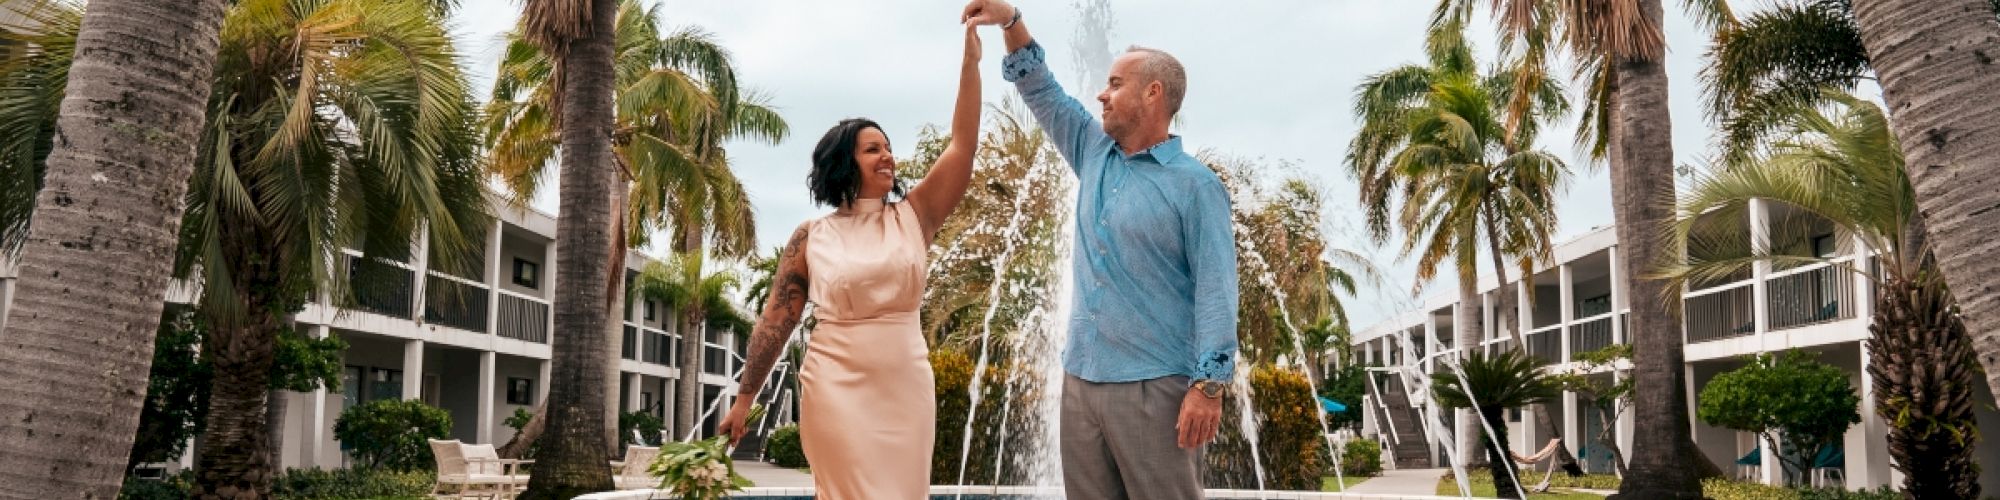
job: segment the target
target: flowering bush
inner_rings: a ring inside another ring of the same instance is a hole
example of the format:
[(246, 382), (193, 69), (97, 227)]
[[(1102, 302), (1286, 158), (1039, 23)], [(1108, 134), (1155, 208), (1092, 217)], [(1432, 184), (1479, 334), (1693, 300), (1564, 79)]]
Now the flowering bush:
[(659, 457), (648, 467), (648, 473), (661, 480), (658, 488), (670, 491), (680, 500), (710, 500), (728, 497), (730, 492), (740, 491), (754, 483), (734, 472), (732, 461), (727, 454), (726, 436), (718, 436), (710, 439), (688, 442), (675, 442), (663, 444)]

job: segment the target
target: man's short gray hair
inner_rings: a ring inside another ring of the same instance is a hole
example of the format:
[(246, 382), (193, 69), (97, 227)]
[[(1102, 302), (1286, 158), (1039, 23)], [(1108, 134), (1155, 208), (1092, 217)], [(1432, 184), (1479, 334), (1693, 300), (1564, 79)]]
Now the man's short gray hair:
[(1127, 49), (1126, 54), (1140, 54), (1141, 58), (1138, 67), (1142, 82), (1158, 81), (1162, 83), (1164, 95), (1170, 116), (1178, 114), (1186, 93), (1187, 81), (1185, 69), (1175, 57), (1162, 50), (1136, 45), (1132, 45)]

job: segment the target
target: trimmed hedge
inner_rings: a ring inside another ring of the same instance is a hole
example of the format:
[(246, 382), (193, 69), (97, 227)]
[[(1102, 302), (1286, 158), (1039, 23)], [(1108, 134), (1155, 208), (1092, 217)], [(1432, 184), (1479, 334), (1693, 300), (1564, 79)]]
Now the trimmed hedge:
[(1372, 477), (1380, 475), (1383, 469), (1381, 458), (1382, 450), (1380, 443), (1371, 439), (1353, 439), (1344, 445), (1340, 465), (1344, 474), (1349, 477)]
[(804, 468), (810, 466), (804, 454), (799, 435), (799, 429), (797, 425), (787, 425), (774, 429), (766, 445), (766, 456), (769, 461), (781, 467), (796, 468)]

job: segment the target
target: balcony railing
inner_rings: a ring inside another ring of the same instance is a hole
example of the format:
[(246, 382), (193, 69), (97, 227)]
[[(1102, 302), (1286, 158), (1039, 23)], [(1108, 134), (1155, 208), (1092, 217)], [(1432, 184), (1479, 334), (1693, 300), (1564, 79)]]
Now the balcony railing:
[(729, 375), (727, 364), (729, 355), (728, 350), (717, 344), (711, 343), (704, 343), (704, 349), (703, 372), (716, 375)]
[(497, 334), (502, 337), (531, 342), (548, 343), (549, 316), (550, 308), (546, 302), (522, 296), (503, 290), (500, 296), (498, 321), (496, 327)]
[(411, 319), (414, 305), (414, 271), (398, 265), (348, 254), (348, 269), (355, 307), (361, 310), (403, 319)]
[(1562, 356), (1561, 349), (1562, 331), (1560, 326), (1553, 326), (1531, 332), (1527, 337), (1528, 355), (1538, 359), (1544, 365), (1552, 364), (1560, 361)]
[(1853, 318), (1857, 314), (1854, 272), (1843, 266), (1822, 264), (1815, 267), (1791, 270), (1766, 280), (1767, 304), (1771, 331)]
[(1600, 349), (1610, 346), (1613, 342), (1612, 315), (1608, 313), (1593, 318), (1578, 321), (1569, 328), (1568, 333), (1570, 340), (1570, 359), (1574, 360), (1576, 354)]
[(1750, 282), (1741, 282), (1685, 294), (1684, 307), (1685, 325), (1688, 344), (1751, 334), (1755, 333), (1754, 296)]
[(473, 285), (454, 279), (434, 274), (427, 277), (425, 293), (425, 318), (427, 322), (480, 333), (486, 333), (489, 307), (488, 289), (482, 286)]
[(637, 360), (637, 354), (640, 347), (638, 344), (640, 339), (638, 329), (632, 325), (626, 323), (623, 327), (621, 346), (621, 358), (628, 360)]

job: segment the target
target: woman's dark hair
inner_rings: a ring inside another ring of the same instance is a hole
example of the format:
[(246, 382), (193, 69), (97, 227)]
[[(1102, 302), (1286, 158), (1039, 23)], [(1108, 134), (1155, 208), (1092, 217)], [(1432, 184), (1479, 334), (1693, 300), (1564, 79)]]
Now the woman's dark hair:
[[(816, 204), (843, 208), (858, 198), (863, 174), (855, 159), (855, 152), (860, 132), (871, 127), (881, 132), (881, 127), (874, 121), (864, 118), (850, 118), (841, 121), (830, 129), (817, 144), (812, 155), (813, 166), (809, 176), (809, 189)], [(904, 192), (903, 182), (899, 178), (892, 188), (892, 195), (900, 197)]]

